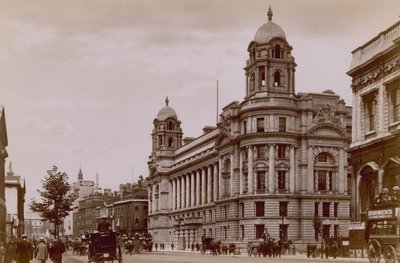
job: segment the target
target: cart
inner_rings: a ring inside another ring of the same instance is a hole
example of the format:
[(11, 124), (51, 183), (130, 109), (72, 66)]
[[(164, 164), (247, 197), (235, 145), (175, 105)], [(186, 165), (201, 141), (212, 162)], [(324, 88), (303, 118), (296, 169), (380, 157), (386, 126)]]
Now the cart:
[(99, 263), (109, 261), (113, 262), (115, 260), (121, 263), (122, 259), (121, 249), (118, 243), (118, 237), (116, 232), (110, 231), (103, 232), (95, 232), (90, 234), (89, 248), (88, 257), (89, 262), (94, 262)]

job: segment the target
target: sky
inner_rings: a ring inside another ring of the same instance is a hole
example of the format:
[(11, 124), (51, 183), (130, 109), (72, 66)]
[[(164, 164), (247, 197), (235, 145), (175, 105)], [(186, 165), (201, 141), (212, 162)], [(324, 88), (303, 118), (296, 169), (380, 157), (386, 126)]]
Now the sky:
[(47, 170), (54, 165), (68, 174), (71, 183), (75, 181), (81, 167), (84, 179), (95, 181), (98, 173), (100, 187), (117, 190), (120, 183), (137, 181), (139, 175), (148, 176), (147, 160), (151, 152), (151, 134), (154, 119), (169, 96), (169, 106), (175, 109), (186, 137), (200, 137), (204, 126), (216, 124), (217, 106), (216, 92), (217, 80), (219, 88), (219, 114), (224, 106), (233, 101), (242, 101), (245, 94), (244, 66), (248, 57), (247, 48), (259, 27), (267, 22), (267, 10), (270, 5), (273, 12), (273, 21), (283, 28), (296, 62), (296, 92), (321, 92), (330, 88), (351, 106), (351, 79), (346, 75), (351, 61), (351, 52), (400, 19), (400, 1), (395, 0), (155, 0), (43, 0), (38, 1), (0, 0), (0, 105), (4, 105), (8, 137), (6, 172), (11, 161), (14, 173), (26, 179), (26, 205), (35, 197)]

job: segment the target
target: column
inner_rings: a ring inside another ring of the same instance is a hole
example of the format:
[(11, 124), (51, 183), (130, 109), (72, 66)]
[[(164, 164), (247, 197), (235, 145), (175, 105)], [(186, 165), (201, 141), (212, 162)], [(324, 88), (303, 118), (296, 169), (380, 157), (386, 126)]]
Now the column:
[(206, 201), (207, 203), (211, 201), (212, 189), (212, 169), (211, 165), (208, 165), (207, 178), (207, 196)]
[(230, 155), (231, 165), (231, 170), (229, 171), (231, 174), (231, 186), (229, 190), (230, 191), (229, 196), (234, 196), (235, 194), (234, 188), (235, 186), (235, 175), (233, 169), (233, 168), (235, 165), (235, 160), (233, 158), (233, 151)]
[(344, 159), (344, 151), (341, 147), (341, 149), (339, 149), (339, 156), (338, 171), (339, 177), (336, 181), (338, 185), (336, 186), (334, 185), (332, 189), (333, 190), (335, 190), (336, 187), (338, 187), (337, 191), (338, 189), (339, 194), (343, 194), (345, 192), (344, 185), (345, 180), (347, 180), (347, 176), (345, 176), (344, 171), (345, 162)]
[(248, 193), (250, 194), (254, 194), (254, 181), (253, 164), (253, 146), (249, 146), (248, 151)]
[(243, 163), (242, 165), (243, 161), (243, 154), (241, 149), (239, 149), (239, 194), (242, 195), (243, 193)]
[(275, 146), (276, 148), (275, 144), (271, 144), (269, 147), (269, 160), (268, 179), (268, 189), (270, 193), (274, 193), (275, 191)]
[(197, 170), (196, 173), (196, 205), (200, 205), (200, 170)]
[(151, 185), (149, 186), (148, 187), (148, 199), (149, 209), (149, 213), (151, 213), (153, 211), (152, 208), (153, 210), (152, 205), (152, 185)]
[(185, 200), (186, 207), (190, 207), (190, 176), (189, 174), (185, 174), (184, 176), (186, 180), (186, 202)]
[(167, 182), (169, 183), (168, 186), (168, 210), (172, 210), (173, 208), (173, 182), (174, 181), (170, 180)]
[(213, 201), (219, 200), (218, 199), (218, 164), (216, 163), (214, 163), (214, 174), (213, 172), (214, 179), (213, 177), (214, 181), (213, 197)]
[(157, 211), (156, 210), (155, 199), (155, 184), (153, 184), (152, 187), (152, 204), (153, 212)]
[(176, 180), (177, 182), (177, 188), (176, 186), (177, 193), (176, 198), (177, 200), (176, 199), (177, 204), (176, 205), (177, 209), (180, 209), (181, 207), (181, 181), (179, 176)]
[(290, 161), (289, 180), (289, 191), (290, 193), (294, 193), (295, 191), (295, 158), (294, 149), (294, 145), (290, 145), (290, 151), (289, 155)]
[(223, 164), (221, 159), (219, 159), (219, 198), (222, 198), (223, 194), (224, 194), (223, 189), (223, 183), (222, 170)]
[(203, 169), (202, 167), (201, 183), (202, 187), (201, 196), (201, 203), (204, 204), (206, 203), (206, 175), (207, 177), (206, 173), (206, 169), (207, 169), (205, 166)]
[(195, 172), (191, 172), (190, 174), (191, 178), (190, 182), (191, 190), (190, 188), (191, 196), (191, 206), (194, 207), (196, 205), (195, 200)]
[(174, 211), (176, 208), (176, 179), (173, 179), (172, 182), (172, 197), (173, 201), (172, 208)]
[(308, 180), (307, 187), (308, 185), (307, 192), (314, 192), (314, 164), (313, 151), (313, 147), (309, 146), (307, 150), (307, 165), (308, 163), (307, 169), (308, 177), (307, 175)]
[(182, 184), (181, 196), (182, 200), (182, 208), (186, 207), (186, 180), (185, 175), (183, 175), (181, 176)]

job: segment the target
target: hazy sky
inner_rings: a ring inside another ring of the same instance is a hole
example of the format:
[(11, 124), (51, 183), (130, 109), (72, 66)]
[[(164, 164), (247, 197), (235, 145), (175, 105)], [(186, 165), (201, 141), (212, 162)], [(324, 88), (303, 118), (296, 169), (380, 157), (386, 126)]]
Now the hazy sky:
[(9, 144), (6, 168), (12, 160), (14, 173), (26, 178), (28, 204), (49, 169), (54, 165), (68, 174), (71, 182), (75, 181), (81, 164), (85, 180), (94, 180), (98, 172), (100, 187), (116, 189), (120, 183), (130, 182), (134, 174), (135, 182), (140, 174), (147, 176), (147, 162), (151, 149), (152, 124), (167, 95), (182, 124), (184, 136), (196, 137), (202, 134), (202, 127), (216, 124), (216, 81), (219, 80), (220, 108), (235, 100), (241, 101), (245, 93), (245, 80), (243, 68), (248, 57), (247, 48), (259, 27), (267, 21), (267, 9), (270, 4), (274, 13), (273, 21), (283, 27), (297, 64), (296, 92), (321, 92), (329, 88), (340, 95), (349, 105), (351, 101), (350, 78), (346, 75), (351, 59), (350, 52), (399, 20), (400, 8), (399, 0), (215, 0), (76, 0), (0, 1), (0, 102), (5, 108)]

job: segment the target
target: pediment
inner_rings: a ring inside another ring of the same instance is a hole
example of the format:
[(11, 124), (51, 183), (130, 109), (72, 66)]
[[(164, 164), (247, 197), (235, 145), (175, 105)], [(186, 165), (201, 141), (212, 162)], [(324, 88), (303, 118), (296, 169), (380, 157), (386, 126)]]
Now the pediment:
[(334, 124), (319, 124), (310, 129), (308, 132), (309, 135), (319, 136), (338, 137), (345, 137), (346, 135), (342, 129), (336, 125)]

